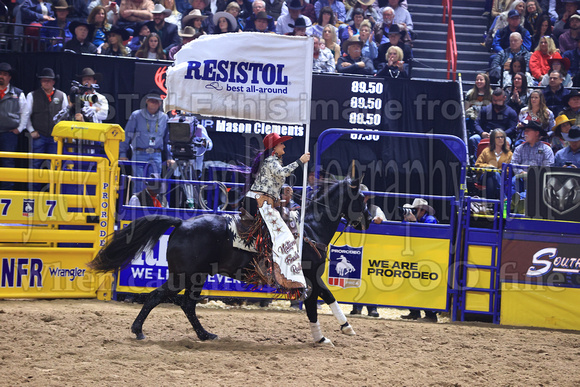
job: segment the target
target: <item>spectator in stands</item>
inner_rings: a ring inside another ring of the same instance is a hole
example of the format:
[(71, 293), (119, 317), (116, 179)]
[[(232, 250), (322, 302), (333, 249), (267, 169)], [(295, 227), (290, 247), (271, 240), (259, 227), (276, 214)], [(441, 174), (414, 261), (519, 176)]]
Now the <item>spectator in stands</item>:
[(533, 78), (530, 73), (526, 71), (527, 66), (525, 58), (520, 56), (516, 56), (510, 61), (509, 70), (503, 72), (503, 86), (504, 88), (512, 85), (512, 79), (515, 74), (520, 73), (524, 73), (525, 77), (526, 87), (533, 87), (535, 82)]
[[(288, 14), (282, 16), (278, 18), (276, 26), (276, 33), (283, 35), (293, 32), (293, 27), (290, 27), (290, 24), (295, 25), (301, 16), (301, 12), (304, 6), (302, 4), (299, 0), (291, 0), (288, 6)], [(301, 18), (305, 21), (306, 28), (311, 27), (312, 23), (309, 18)]]
[(580, 92), (575, 89), (570, 91), (570, 93), (563, 97), (562, 101), (565, 107), (560, 114), (565, 115), (570, 119), (575, 119), (575, 122), (580, 122)]
[(534, 121), (539, 123), (544, 131), (547, 131), (554, 127), (554, 114), (546, 105), (544, 97), (540, 90), (535, 90), (530, 93), (528, 101), (528, 106), (522, 109), (518, 117), (519, 121), (518, 125), (516, 127), (515, 146), (518, 146), (523, 140), (523, 134), (522, 130), (523, 126), (522, 122), (530, 121)]
[(128, 32), (124, 29), (118, 27), (114, 27), (106, 33), (107, 42), (103, 44), (100, 48), (100, 54), (104, 55), (115, 56), (130, 56), (130, 50), (122, 43), (127, 40), (128, 40), (130, 36)]
[(269, 23), (271, 17), (266, 14), (267, 13), (263, 11), (258, 13), (255, 17), (255, 19), (252, 24), (253, 24), (253, 27), (249, 28), (247, 24), (246, 26), (246, 30), (244, 31), (252, 32), (275, 33), (275, 32), (270, 30)]
[[(108, 0), (94, 0), (89, 3), (88, 8), (89, 18), (94, 8), (98, 6), (102, 6), (105, 10), (107, 23), (110, 25), (114, 25), (117, 23), (119, 16), (119, 6), (116, 1)], [(88, 23), (91, 24), (91, 22)]]
[(181, 28), (181, 24), (182, 14), (178, 11), (176, 7), (175, 0), (163, 0), (162, 5), (166, 8), (164, 9), (168, 9), (172, 12), (165, 18), (165, 23), (170, 23), (176, 25), (179, 29)]
[(359, 34), (360, 40), (364, 43), (362, 51), (362, 55), (372, 60), (372, 61), (376, 59), (378, 55), (378, 49), (376, 44), (373, 39), (372, 30), (371, 24), (369, 20), (364, 20), (361, 24)]
[[(246, 0), (232, 0), (240, 7), (240, 11), (238, 16), (236, 17), (241, 19), (242, 21), (241, 26), (245, 28), (245, 20), (252, 15), (252, 4), (250, 1)], [(226, 10), (227, 12), (227, 7)]]
[(494, 0), (492, 9), (491, 14), (492, 18), (496, 18), (498, 16), (503, 12), (507, 11), (510, 5), (512, 4), (513, 0)]
[(47, 39), (47, 51), (62, 51), (64, 44), (72, 39), (72, 34), (68, 28), (70, 23), (67, 19), (69, 12), (69, 6), (65, 0), (59, 0), (53, 7), (56, 15), (56, 19), (51, 21), (47, 21), (43, 23), (43, 27), (54, 27), (52, 28), (42, 28), (40, 31), (40, 37)]
[(388, 4), (394, 11), (394, 18), (393, 22), (399, 25), (403, 29), (408, 31), (412, 31), (414, 27), (411, 16), (409, 12), (405, 7), (401, 6), (402, 0), (388, 0)]
[(140, 58), (144, 58), (162, 60), (166, 59), (166, 56), (161, 46), (159, 36), (155, 33), (151, 32), (145, 39), (142, 45), (138, 50), (135, 55), (135, 57)]
[(573, 126), (568, 133), (562, 133), (563, 138), (568, 142), (568, 146), (558, 151), (555, 156), (555, 161), (554, 166), (559, 167), (565, 167), (580, 168), (580, 126)]
[(492, 61), (490, 73), (490, 80), (494, 83), (498, 82), (504, 70), (509, 70), (511, 61), (515, 57), (520, 56), (524, 57), (528, 65), (531, 54), (526, 48), (522, 46), (523, 41), (519, 32), (513, 32), (510, 36), (510, 47), (497, 54)]
[[(64, 108), (68, 105), (67, 95), (63, 92), (54, 88), (55, 82), (57, 77), (51, 68), (44, 68), (37, 77), (40, 81), (40, 88), (28, 94), (26, 98), (28, 112), (27, 123), (26, 127), (32, 138), (32, 146), (30, 151), (34, 153), (38, 153), (57, 154), (57, 144), (52, 136), (52, 130), (55, 124), (54, 117)], [(40, 168), (45, 160), (39, 159), (34, 159), (33, 166), (36, 169)], [(41, 184), (35, 184), (33, 190), (39, 190), (43, 187)]]
[(403, 52), (400, 47), (396, 46), (391, 46), (387, 51), (386, 58), (387, 56), (387, 62), (385, 66), (377, 73), (377, 76), (381, 76), (385, 78), (408, 78), (408, 75), (404, 69)]
[(515, 32), (519, 33), (523, 40), (522, 44), (529, 52), (531, 49), (531, 34), (524, 27), (520, 25), (520, 15), (517, 10), (513, 10), (508, 13), (508, 24), (505, 28), (498, 30), (494, 37), (492, 47), (492, 51), (498, 53), (510, 47), (511, 43), (511, 35)]
[(178, 28), (175, 24), (167, 23), (165, 22), (165, 18), (171, 14), (171, 10), (165, 8), (160, 4), (156, 4), (154, 8), (151, 12), (153, 15), (153, 21), (148, 23), (151, 33), (155, 33), (159, 36), (161, 45), (165, 53), (173, 47), (180, 44), (181, 40), (178, 34)]
[[(171, 160), (171, 154), (168, 147), (168, 129), (167, 124), (168, 118), (161, 108), (162, 100), (158, 91), (150, 91), (145, 97), (147, 107), (137, 110), (132, 113), (125, 127), (125, 139), (120, 145), (119, 153), (120, 155), (119, 160), (128, 160), (127, 153), (130, 147), (132, 148), (132, 161), (147, 162), (153, 169), (154, 173), (161, 173), (162, 169), (162, 159)], [(144, 165), (138, 164), (133, 167), (135, 176), (144, 177)], [(140, 192), (143, 188), (143, 182), (136, 182), (134, 186), (133, 192)]]
[(147, 22), (141, 22), (136, 25), (134, 36), (128, 44), (128, 48), (131, 50), (131, 54), (134, 56), (141, 46), (146, 37), (150, 34), (150, 30)]
[[(493, 129), (490, 134), (490, 139), (489, 146), (484, 149), (477, 159), (475, 167), (480, 168), (490, 168), (501, 169), (503, 163), (510, 163), (512, 158), (512, 153), (509, 147), (506, 133), (501, 129)], [(498, 199), (500, 196), (500, 173), (495, 171), (487, 171), (479, 176), (479, 181), (483, 186), (483, 197), (490, 199)]]
[(318, 0), (314, 5), (316, 16), (317, 18), (320, 17), (321, 10), (325, 7), (329, 7), (333, 10), (335, 18), (337, 22), (342, 22), (342, 23), (346, 22), (346, 10), (344, 5), (342, 1), (338, 0)]
[(214, 13), (213, 20), (216, 27), (214, 30), (214, 34), (221, 34), (231, 32), (236, 32), (237, 28), (237, 21), (232, 14), (224, 11)]
[(564, 0), (565, 11), (556, 23), (555, 22), (554, 28), (553, 35), (555, 39), (562, 35), (563, 31), (570, 29), (570, 19), (573, 15), (577, 14), (579, 7), (579, 3), (574, 0)]
[(580, 40), (580, 15), (576, 13), (570, 17), (570, 28), (563, 33), (559, 37), (559, 47), (561, 52), (564, 52), (576, 49), (578, 40)]
[(313, 25), (308, 28), (307, 33), (310, 36), (317, 36), (322, 38), (322, 35), (324, 27), (330, 24), (334, 29), (335, 22), (334, 13), (330, 7), (324, 7), (321, 11), (319, 16), (317, 20)]
[(476, 77), (474, 87), (467, 92), (464, 104), (465, 110), (467, 128), (470, 135), (475, 133), (474, 123), (477, 118), (482, 107), (490, 104), (492, 92), (490, 85), (490, 81), (487, 73), (479, 73)]
[(469, 149), (470, 155), (475, 156), (479, 141), (483, 138), (489, 138), (489, 133), (494, 129), (499, 128), (505, 131), (509, 137), (515, 129), (517, 122), (517, 114), (513, 109), (506, 105), (506, 93), (500, 88), (496, 88), (492, 94), (492, 103), (482, 108), (474, 126), (476, 133), (469, 138)]
[(549, 83), (547, 87), (542, 90), (548, 107), (551, 110), (555, 116), (559, 115), (565, 106), (565, 102), (563, 102), (564, 97), (570, 93), (569, 90), (564, 88), (562, 84), (563, 82), (563, 77), (561, 71), (552, 70), (549, 75)]
[(165, 208), (168, 207), (167, 201), (164, 195), (161, 194), (162, 183), (158, 180), (150, 180), (153, 179), (159, 179), (160, 177), (158, 173), (151, 173), (150, 178), (144, 181), (145, 188), (138, 192), (133, 194), (128, 203), (129, 206), (137, 206)]
[[(551, 20), (549, 16), (544, 14), (539, 16), (537, 20), (535, 29), (535, 33), (532, 37), (532, 49), (538, 46), (542, 37), (547, 36), (551, 37), (554, 41), (552, 34), (553, 28)], [(556, 46), (557, 40), (553, 42)]]
[(297, 20), (296, 20), (294, 24), (290, 23), (289, 27), (293, 28), (293, 32), (288, 33), (284, 35), (293, 36), (306, 36), (306, 28), (307, 30), (306, 23), (306, 18), (302, 16), (299, 16)]
[(337, 62), (341, 54), (341, 49), (337, 41), (337, 36), (336, 32), (337, 32), (335, 27), (331, 25), (326, 25), (323, 30), (323, 34), (322, 39), (324, 44), (326, 48), (330, 50), (335, 60), (335, 64)]
[(539, 17), (543, 13), (542, 9), (539, 4), (536, 0), (527, 0), (526, 4), (525, 19), (524, 27), (528, 30), (531, 35), (534, 35), (536, 31), (535, 32), (536, 23)]
[[(554, 155), (551, 147), (541, 141), (541, 137), (546, 135), (540, 124), (534, 121), (526, 121), (523, 126), (525, 142), (515, 148), (512, 160), (512, 164), (531, 166), (552, 166), (554, 163)], [(527, 176), (527, 170), (515, 166), (514, 171), (516, 175), (513, 179), (512, 184), (512, 193), (519, 192), (519, 198), (525, 198), (525, 183)]]
[[(109, 110), (109, 106), (107, 98), (95, 90), (99, 88), (98, 83), (102, 78), (102, 73), (96, 73), (90, 68), (84, 68), (81, 73), (76, 75), (81, 84), (88, 88), (88, 90), (84, 92), (84, 96), (93, 95), (97, 96), (97, 102), (94, 103), (87, 100), (83, 101), (80, 101), (81, 107), (80, 112), (76, 112), (73, 120), (78, 121), (101, 123), (107, 118)], [(76, 104), (79, 101), (72, 101)]]
[(351, 16), (354, 9), (359, 8), (363, 11), (363, 15), (364, 19), (369, 21), (373, 27), (377, 20), (381, 20), (378, 7), (376, 4), (375, 0), (357, 0), (355, 6), (348, 11), (346, 15), (346, 20), (348, 21), (352, 20)]
[(204, 16), (199, 9), (194, 9), (187, 15), (182, 19), (182, 30), (187, 26), (193, 27), (196, 33), (206, 34), (208, 32), (204, 30), (203, 24), (204, 20), (208, 18), (205, 14)]
[(276, 32), (276, 24), (274, 20), (271, 16), (267, 15), (266, 10), (265, 2), (262, 0), (255, 0), (252, 4), (252, 10), (253, 14), (245, 20), (245, 24), (246, 23), (244, 31), (252, 31), (267, 32), (261, 29), (255, 28), (254, 24), (257, 17), (259, 13), (264, 12), (267, 16), (268, 26), (267, 31), (270, 32)]
[(525, 23), (525, 2), (521, 0), (514, 0), (511, 4), (506, 11), (502, 12), (495, 20), (491, 28), (492, 34), (494, 38), (498, 31), (499, 31), (509, 25), (509, 16), (510, 12), (514, 10), (518, 12), (520, 16), (520, 22), (519, 24), (523, 27)]
[(137, 22), (145, 22), (153, 20), (153, 16), (152, 12), (155, 6), (152, 0), (122, 0), (119, 10), (119, 19), (117, 22), (117, 26), (124, 28), (129, 28), (134, 29)]
[(376, 69), (380, 71), (386, 62), (386, 54), (388, 50), (391, 46), (397, 46), (402, 49), (404, 56), (403, 60), (407, 65), (412, 59), (412, 54), (411, 49), (408, 45), (404, 44), (401, 38), (403, 33), (397, 24), (393, 24), (388, 34), (388, 42), (380, 45), (378, 48), (378, 53), (377, 58), (374, 62)]
[(236, 21), (236, 25), (237, 27), (236, 31), (242, 31), (244, 27), (245, 23), (244, 18), (240, 17), (241, 8), (239, 4), (235, 1), (231, 1), (227, 6), (225, 11), (229, 13), (233, 16)]
[(180, 44), (181, 45), (175, 46), (169, 51), (168, 55), (168, 59), (173, 60), (175, 60), (175, 56), (184, 45), (197, 38), (202, 35), (196, 33), (193, 27), (189, 26), (186, 26), (179, 34), (182, 39), (182, 43)]
[(337, 71), (340, 73), (347, 73), (365, 75), (372, 75), (374, 71), (373, 63), (369, 59), (362, 56), (362, 50), (363, 44), (358, 36), (353, 36), (343, 43), (343, 51), (348, 54), (339, 58), (337, 64)]
[[(11, 152), (16, 152), (18, 149), (18, 138), (20, 133), (26, 128), (27, 122), (27, 118), (29, 114), (25, 96), (21, 89), (17, 88), (11, 84), (12, 75), (15, 71), (8, 63), (2, 62), (0, 65), (0, 151)], [(0, 167), (15, 168), (15, 158), (3, 157), (0, 160)], [(12, 190), (14, 187), (14, 182), (7, 182), (0, 178), (0, 190)]]
[(52, 8), (52, 2), (45, 2), (42, 0), (24, 0), (20, 6), (20, 10), (23, 24), (41, 23), (54, 20), (54, 14)]
[(552, 130), (549, 134), (550, 138), (550, 143), (553, 151), (557, 151), (568, 145), (564, 139), (563, 136), (564, 133), (568, 133), (571, 127), (575, 122), (574, 118), (570, 119), (564, 114), (563, 114), (555, 118), (555, 125)]
[(529, 66), (530, 72), (536, 83), (541, 81), (544, 75), (547, 74), (550, 68), (548, 60), (558, 51), (552, 38), (548, 36), (543, 36), (531, 56)]
[(84, 22), (75, 21), (69, 24), (69, 29), (71, 33), (73, 33), (74, 37), (64, 45), (64, 49), (67, 50), (73, 51), (76, 53), (80, 53), (97, 54), (97, 47), (91, 42), (89, 37), (93, 35), (94, 30), (94, 26), (88, 24)]
[(505, 90), (508, 95), (507, 105), (512, 108), (518, 115), (522, 108), (523, 108), (527, 105), (531, 89), (529, 89), (525, 80), (525, 75), (520, 72), (513, 75), (513, 85), (506, 87)]
[(88, 37), (97, 48), (104, 44), (106, 39), (105, 34), (111, 27), (106, 18), (106, 12), (104, 7), (100, 6), (95, 6), (90, 13), (87, 19), (88, 24), (93, 26), (94, 30), (92, 36)]
[[(266, 8), (265, 10), (268, 15), (272, 17), (275, 22), (284, 14), (283, 8), (287, 6), (285, 0), (266, 0), (265, 3)], [(312, 7), (312, 12), (313, 10), (313, 5), (308, 4)], [(301, 1), (302, 4), (305, 1)], [(288, 13), (286, 8), (286, 14)]]
[[(318, 18), (315, 11), (314, 5), (304, 0), (299, 0), (303, 7), (301, 11), (301, 15), (306, 18), (310, 19), (311, 23), (315, 23)], [(288, 14), (288, 1), (282, 1), (282, 7), (280, 17)], [(270, 15), (276, 19), (279, 18), (272, 15)], [(268, 10), (268, 3), (267, 5), (267, 12)]]
[(394, 11), (391, 7), (387, 6), (382, 9), (382, 20), (378, 21), (374, 26), (373, 30), (375, 35), (375, 41), (379, 44), (383, 44), (388, 42), (388, 38), (387, 36), (390, 30), (391, 26), (393, 26), (394, 16)]
[(550, 67), (548, 71), (542, 78), (539, 86), (549, 86), (549, 74), (553, 69), (565, 75), (562, 85), (566, 88), (572, 87), (573, 83), (571, 76), (568, 72), (568, 68), (570, 67), (570, 59), (561, 57), (560, 53), (556, 52), (548, 59), (548, 63)]
[(336, 72), (334, 55), (332, 53), (328, 48), (320, 48), (320, 38), (317, 36), (313, 36), (314, 47), (313, 56), (313, 71), (329, 72), (333, 73)]
[(359, 34), (359, 30), (360, 26), (364, 19), (364, 14), (361, 8), (355, 8), (352, 13), (352, 20), (347, 24), (341, 24), (339, 28), (339, 38), (343, 43), (351, 37)]

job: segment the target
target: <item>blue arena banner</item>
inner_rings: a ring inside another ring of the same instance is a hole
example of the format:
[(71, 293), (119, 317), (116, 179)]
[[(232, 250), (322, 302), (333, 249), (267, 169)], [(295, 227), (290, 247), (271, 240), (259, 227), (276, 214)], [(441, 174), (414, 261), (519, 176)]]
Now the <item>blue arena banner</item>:
[(347, 245), (341, 246), (330, 245), (329, 258), (328, 283), (331, 285), (338, 286), (342, 288), (356, 288), (360, 287), (362, 276), (362, 265), (363, 247), (352, 247)]

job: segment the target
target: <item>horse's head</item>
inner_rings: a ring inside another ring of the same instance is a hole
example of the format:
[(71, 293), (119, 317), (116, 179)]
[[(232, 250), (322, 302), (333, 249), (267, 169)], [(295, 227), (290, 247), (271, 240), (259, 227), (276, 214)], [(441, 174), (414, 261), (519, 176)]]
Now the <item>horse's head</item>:
[(342, 216), (357, 230), (367, 230), (372, 220), (372, 219), (366, 203), (364, 199), (364, 195), (361, 191), (360, 179), (353, 179), (348, 178), (344, 181), (347, 185), (347, 192), (346, 199), (343, 204)]

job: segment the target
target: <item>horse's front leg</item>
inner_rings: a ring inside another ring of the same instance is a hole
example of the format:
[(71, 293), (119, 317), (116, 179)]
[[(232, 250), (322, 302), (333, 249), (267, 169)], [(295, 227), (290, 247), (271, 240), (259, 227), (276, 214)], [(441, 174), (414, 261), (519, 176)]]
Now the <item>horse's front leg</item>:
[(325, 284), (321, 282), (320, 287), (320, 296), (329, 306), (333, 314), (338, 321), (340, 325), (341, 333), (352, 336), (356, 334), (352, 326), (348, 323), (347, 319), (335, 298)]
[(306, 310), (307, 316), (310, 322), (310, 327), (313, 340), (315, 344), (321, 344), (333, 346), (332, 341), (325, 337), (324, 336), (321, 331), (320, 324), (318, 320), (317, 304), (317, 300), (320, 292), (318, 287), (313, 287), (312, 291), (310, 295), (304, 302)]

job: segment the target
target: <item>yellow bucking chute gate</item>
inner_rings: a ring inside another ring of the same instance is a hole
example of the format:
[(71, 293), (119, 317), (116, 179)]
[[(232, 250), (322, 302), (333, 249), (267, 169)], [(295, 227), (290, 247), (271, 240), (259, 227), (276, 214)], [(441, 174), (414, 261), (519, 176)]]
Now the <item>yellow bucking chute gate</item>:
[[(0, 298), (90, 298), (111, 299), (111, 274), (98, 275), (88, 270), (86, 263), (91, 261), (114, 229), (115, 204), (120, 171), (118, 165), (119, 145), (124, 139), (124, 131), (119, 125), (76, 122), (60, 122), (53, 129), (53, 136), (58, 144), (57, 154), (38, 154), (14, 152), (0, 152), (0, 158), (15, 159), (15, 168), (0, 168), (1, 179), (4, 184), (13, 182), (16, 189), (0, 190)], [(82, 149), (83, 143), (92, 146), (92, 155), (68, 154), (71, 149)], [(98, 155), (94, 147), (104, 149), (104, 155)], [(35, 161), (43, 164), (34, 169)]]

